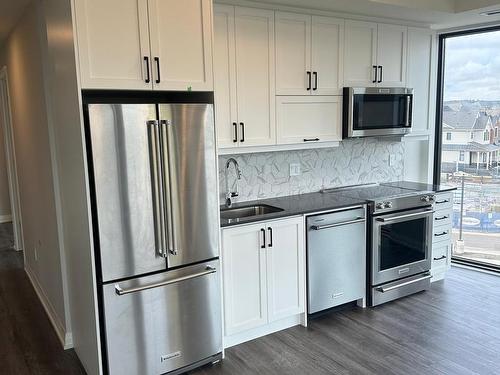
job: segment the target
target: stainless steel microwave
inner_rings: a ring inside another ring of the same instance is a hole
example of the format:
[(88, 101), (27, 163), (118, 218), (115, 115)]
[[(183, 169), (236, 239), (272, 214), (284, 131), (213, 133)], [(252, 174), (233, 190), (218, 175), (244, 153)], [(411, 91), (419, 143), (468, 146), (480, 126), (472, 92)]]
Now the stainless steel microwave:
[(360, 88), (346, 87), (343, 91), (343, 138), (348, 138), (374, 136), (402, 136), (411, 132), (412, 120), (413, 88), (386, 88), (376, 87)]

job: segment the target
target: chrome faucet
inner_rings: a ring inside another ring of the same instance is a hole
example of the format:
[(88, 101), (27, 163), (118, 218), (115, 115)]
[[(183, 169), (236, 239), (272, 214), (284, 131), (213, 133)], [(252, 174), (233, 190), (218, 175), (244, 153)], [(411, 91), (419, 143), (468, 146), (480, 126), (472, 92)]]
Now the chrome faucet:
[[(232, 202), (231, 198), (238, 197), (239, 193), (238, 192), (238, 185), (237, 180), (240, 180), (242, 174), (237, 161), (233, 158), (229, 158), (226, 163), (225, 173), (226, 191), (226, 200), (225, 202), (227, 207), (231, 207), (232, 203)], [(236, 186), (235, 191), (231, 191), (229, 185), (229, 183), (228, 172), (231, 164), (234, 164), (235, 169), (237, 178), (236, 182), (235, 180)]]

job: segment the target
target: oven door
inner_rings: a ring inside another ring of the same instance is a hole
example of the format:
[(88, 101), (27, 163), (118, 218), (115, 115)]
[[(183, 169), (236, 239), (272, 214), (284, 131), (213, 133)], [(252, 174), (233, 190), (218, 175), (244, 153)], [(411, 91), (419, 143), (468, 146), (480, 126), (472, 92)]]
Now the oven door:
[(372, 270), (372, 285), (378, 285), (430, 270), (431, 264), (432, 224), (433, 211), (431, 207), (426, 207), (402, 212), (386, 214), (373, 217)]
[(347, 114), (348, 112), (347, 137), (385, 136), (396, 135), (403, 135), (411, 132), (412, 118), (412, 112), (413, 90), (406, 88), (348, 88), (345, 93), (344, 103), (348, 104)]

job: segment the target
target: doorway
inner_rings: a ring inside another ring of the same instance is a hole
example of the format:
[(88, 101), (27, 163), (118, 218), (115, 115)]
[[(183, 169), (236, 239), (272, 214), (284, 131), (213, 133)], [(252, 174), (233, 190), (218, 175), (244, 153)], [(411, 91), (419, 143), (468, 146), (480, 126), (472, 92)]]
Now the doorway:
[(23, 241), (19, 194), (18, 182), (15, 155), (14, 138), (11, 117), (9, 90), (7, 68), (5, 67), (0, 69), (0, 130), (3, 136), (3, 141), (0, 150), (3, 150), (5, 162), (5, 173), (7, 180), (8, 197), (10, 202), (10, 219), (12, 224), (11, 228), (2, 227), (2, 231), (7, 231), (11, 230), (11, 234), (13, 238), (13, 246), (15, 250), (21, 251), (24, 246)]
[(436, 129), (435, 182), (455, 186), (453, 213), (453, 247), (452, 258), (454, 262), (496, 271), (500, 271), (500, 175), (499, 171), (500, 151), (500, 52), (498, 48), (500, 41), (500, 27), (444, 34), (440, 36), (439, 91)]

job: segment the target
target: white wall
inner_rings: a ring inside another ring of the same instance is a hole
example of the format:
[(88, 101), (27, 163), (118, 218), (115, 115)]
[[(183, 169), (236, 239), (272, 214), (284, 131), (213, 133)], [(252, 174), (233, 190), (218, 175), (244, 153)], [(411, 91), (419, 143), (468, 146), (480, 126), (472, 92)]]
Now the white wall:
[(0, 222), (8, 220), (11, 214), (11, 210), (8, 184), (7, 173), (6, 161), (5, 154), (5, 147), (3, 132), (3, 128), (2, 117), (0, 114)]
[(26, 10), (4, 45), (0, 57), (0, 65), (6, 65), (8, 70), (9, 88), (11, 103), (12, 120), (18, 175), (25, 250), (25, 267), (44, 306), (61, 340), (65, 339), (67, 324), (61, 269), (60, 247), (56, 213), (56, 202), (54, 189), (49, 131), (47, 118), (42, 65), (42, 52), (40, 44), (38, 1), (34, 1)]

